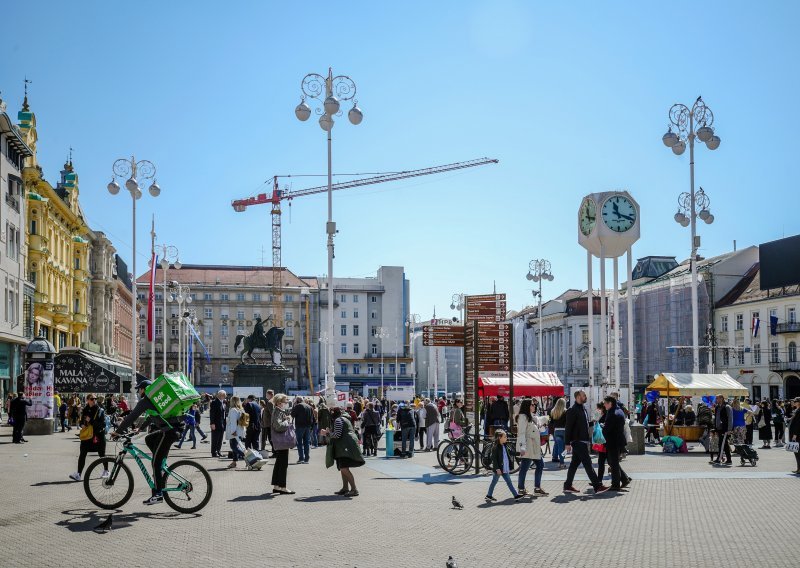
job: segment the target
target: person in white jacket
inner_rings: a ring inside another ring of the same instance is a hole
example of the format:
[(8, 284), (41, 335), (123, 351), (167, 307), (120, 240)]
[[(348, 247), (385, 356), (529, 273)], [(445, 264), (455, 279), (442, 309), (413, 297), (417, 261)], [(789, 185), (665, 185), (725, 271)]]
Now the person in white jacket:
[(535, 465), (535, 486), (533, 496), (545, 496), (549, 495), (541, 488), (541, 482), (544, 465), (541, 448), (541, 440), (539, 419), (536, 415), (535, 400), (526, 398), (521, 403), (517, 421), (517, 444), (516, 448), (520, 461), (520, 466), (518, 482), (518, 492), (523, 495), (529, 494), (525, 488), (525, 481), (528, 470)]
[(228, 469), (233, 469), (237, 467), (238, 459), (244, 459), (244, 454), (239, 445), (240, 441), (243, 443), (245, 436), (246, 427), (245, 420), (249, 420), (249, 417), (243, 408), (240, 398), (234, 395), (230, 400), (229, 409), (227, 418), (226, 437), (229, 441), (233, 456), (233, 461), (229, 464)]

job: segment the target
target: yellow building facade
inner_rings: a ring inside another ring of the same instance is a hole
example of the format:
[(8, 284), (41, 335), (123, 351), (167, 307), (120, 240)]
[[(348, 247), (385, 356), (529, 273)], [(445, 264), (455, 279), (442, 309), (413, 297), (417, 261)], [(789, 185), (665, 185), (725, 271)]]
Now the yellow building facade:
[(31, 112), (26, 97), (22, 109), (18, 114), (19, 127), (34, 155), (25, 159), (25, 166), (22, 172), (27, 214), (28, 271), (29, 279), (35, 286), (34, 309), (34, 335), (43, 335), (58, 349), (67, 346), (80, 347), (80, 335), (88, 326), (87, 308), (88, 282), (89, 274), (87, 270), (89, 241), (86, 237), (89, 230), (79, 205), (78, 175), (74, 170), (71, 159), (64, 165), (59, 183), (54, 188), (45, 178), (37, 160), (36, 148), (38, 139), (35, 114)]

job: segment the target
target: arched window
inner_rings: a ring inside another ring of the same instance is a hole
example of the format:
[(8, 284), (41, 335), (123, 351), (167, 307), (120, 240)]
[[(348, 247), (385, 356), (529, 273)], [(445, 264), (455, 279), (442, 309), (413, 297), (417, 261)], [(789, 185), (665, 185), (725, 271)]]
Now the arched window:
[(792, 341), (792, 342), (789, 343), (788, 348), (788, 356), (789, 362), (796, 362), (797, 360), (797, 347), (796, 343)]

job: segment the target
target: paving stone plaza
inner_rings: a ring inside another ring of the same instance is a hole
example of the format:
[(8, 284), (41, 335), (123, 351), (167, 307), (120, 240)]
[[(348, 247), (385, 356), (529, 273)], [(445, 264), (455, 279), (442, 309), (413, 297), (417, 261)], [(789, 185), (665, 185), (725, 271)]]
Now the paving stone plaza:
[[(79, 444), (74, 432), (29, 438), (28, 444), (10, 444), (10, 427), (0, 428), (0, 461), (4, 482), (0, 512), (1, 566), (5, 568), (98, 566), (116, 562), (129, 567), (195, 567), (247, 562), (251, 566), (311, 567), (322, 566), (365, 567), (392, 565), (439, 568), (451, 554), (460, 567), (564, 566), (577, 568), (610, 562), (620, 566), (670, 567), (675, 566), (732, 567), (759, 564), (773, 568), (797, 567), (796, 542), (800, 493), (792, 455), (779, 448), (761, 451), (758, 467), (712, 467), (704, 453), (664, 455), (658, 446), (648, 446), (646, 455), (628, 457), (622, 464), (633, 480), (628, 492), (594, 496), (582, 471), (575, 480), (581, 495), (564, 495), (561, 490), (565, 474), (547, 460), (542, 486), (550, 495), (515, 503), (501, 482), (496, 491), (497, 504), (484, 503), (489, 475), (451, 477), (436, 466), (435, 453), (415, 453), (414, 459), (367, 458), (366, 466), (354, 470), (361, 496), (349, 499), (332, 495), (340, 486), (337, 470), (324, 468), (324, 449), (313, 449), (309, 465), (289, 465), (288, 485), (296, 495), (273, 496), (270, 484), (272, 460), (260, 471), (226, 470), (229, 461), (210, 457), (207, 443), (192, 449), (173, 450), (172, 459), (183, 457), (199, 460), (210, 472), (215, 486), (210, 504), (197, 515), (180, 515), (164, 504), (147, 507), (140, 502), (150, 494), (139, 472), (134, 470), (136, 488), (132, 499), (114, 514), (113, 529), (104, 535), (91, 531), (108, 515), (90, 504), (81, 485), (66, 478), (75, 468)], [(450, 503), (454, 494), (465, 508), (453, 510)]]

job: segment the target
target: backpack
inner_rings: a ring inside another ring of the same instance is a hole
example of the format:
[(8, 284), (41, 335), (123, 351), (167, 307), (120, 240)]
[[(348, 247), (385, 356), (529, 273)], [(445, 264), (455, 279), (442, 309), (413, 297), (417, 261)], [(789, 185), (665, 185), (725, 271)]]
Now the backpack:
[(237, 425), (246, 429), (249, 425), (250, 421), (250, 416), (245, 411), (241, 411), (241, 413), (237, 420)]
[(666, 440), (663, 445), (663, 450), (661, 450), (665, 453), (678, 453), (678, 449), (675, 443), (670, 439), (671, 440)]

